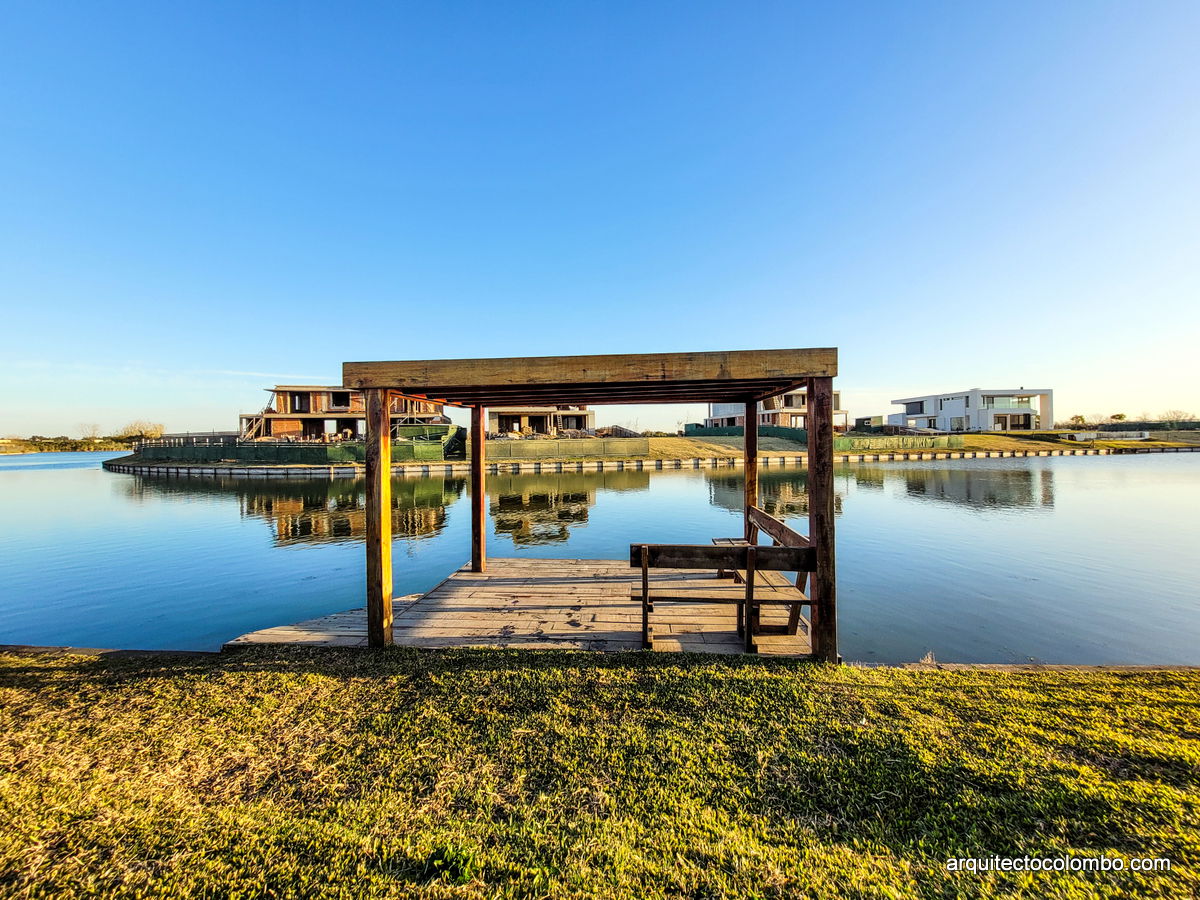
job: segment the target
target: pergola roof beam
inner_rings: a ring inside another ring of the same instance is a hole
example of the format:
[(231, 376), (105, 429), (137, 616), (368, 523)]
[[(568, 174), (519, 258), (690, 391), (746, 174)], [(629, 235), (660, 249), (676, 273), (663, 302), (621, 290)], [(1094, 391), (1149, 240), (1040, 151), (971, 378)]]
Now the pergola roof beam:
[(743, 402), (784, 392), (807, 377), (833, 377), (837, 368), (836, 348), (811, 349), (452, 360), (349, 362), (343, 364), (343, 386), (353, 389), (382, 388), (439, 399), (452, 404), (471, 405), (553, 402), (557, 404)]

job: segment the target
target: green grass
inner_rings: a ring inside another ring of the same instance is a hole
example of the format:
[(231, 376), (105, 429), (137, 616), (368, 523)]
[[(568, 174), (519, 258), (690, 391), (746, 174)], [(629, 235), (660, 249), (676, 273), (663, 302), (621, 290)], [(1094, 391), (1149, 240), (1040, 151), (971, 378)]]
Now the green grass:
[[(295, 651), (203, 657), (98, 658), (0, 654), (0, 895), (22, 897), (535, 897), (656, 898), (783, 897), (1194, 896), (1200, 889), (1200, 672), (1128, 672), (862, 669), (754, 659), (670, 655), (395, 651), (373, 653)], [(1170, 857), (1169, 874), (957, 874), (944, 871), (949, 856), (1070, 854)]]

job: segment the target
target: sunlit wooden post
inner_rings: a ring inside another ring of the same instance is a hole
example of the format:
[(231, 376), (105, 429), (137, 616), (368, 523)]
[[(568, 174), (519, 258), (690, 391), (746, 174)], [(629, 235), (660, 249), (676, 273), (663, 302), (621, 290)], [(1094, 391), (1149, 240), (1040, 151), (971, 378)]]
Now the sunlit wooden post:
[(471, 411), (471, 499), (472, 521), (472, 572), (486, 572), (486, 536), (485, 532), (486, 476), (485, 432), (486, 410), (480, 406), (472, 406)]
[(816, 569), (810, 578), (811, 622), (811, 637), (813, 656), (824, 661), (835, 662), (839, 659), (837, 641), (834, 521), (833, 436), (833, 394), (831, 377), (815, 377), (807, 379), (808, 473), (809, 537), (816, 551)]
[(391, 644), (393, 639), (392, 578), (391, 444), (389, 391), (385, 389), (369, 389), (365, 391), (366, 435), (366, 542), (367, 624), (368, 646), (381, 647)]
[(751, 400), (745, 403), (744, 435), (744, 535), (747, 542), (755, 543), (757, 539), (757, 530), (750, 519), (750, 510), (757, 505), (758, 481), (758, 429), (757, 412), (758, 404), (756, 400)]

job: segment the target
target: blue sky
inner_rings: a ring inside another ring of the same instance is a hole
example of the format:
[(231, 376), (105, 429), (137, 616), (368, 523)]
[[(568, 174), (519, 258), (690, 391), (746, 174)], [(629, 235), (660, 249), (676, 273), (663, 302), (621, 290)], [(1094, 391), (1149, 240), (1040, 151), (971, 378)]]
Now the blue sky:
[[(855, 415), (884, 413), (891, 398), (974, 387), (1051, 386), (1058, 414), (1200, 410), (1195, 347), (1200, 328), (1200, 3), (682, 3), (92, 4), (7, 2), (0, 12), (0, 433), (72, 433), (85, 421), (113, 428), (135, 417), (165, 422), (169, 430), (236, 428), (236, 413), (258, 409), (275, 381), (338, 381), (342, 360), (839, 346), (843, 403)], [(601, 411), (599, 420), (668, 428), (703, 415), (700, 407)]]

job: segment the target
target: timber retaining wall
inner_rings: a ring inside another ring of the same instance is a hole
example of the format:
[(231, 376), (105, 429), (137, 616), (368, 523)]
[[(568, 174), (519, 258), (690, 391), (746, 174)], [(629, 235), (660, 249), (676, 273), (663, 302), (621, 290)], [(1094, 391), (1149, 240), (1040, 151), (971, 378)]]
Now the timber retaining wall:
[[(305, 466), (228, 466), (128, 463), (114, 460), (103, 463), (105, 470), (127, 474), (186, 477), (316, 478), (363, 477), (363, 466), (345, 465)], [(634, 470), (642, 471), (741, 467), (744, 461), (739, 457), (697, 457), (676, 459), (620, 459), (559, 461), (547, 460), (488, 461), (488, 474), (583, 472)], [(1199, 448), (1150, 448), (1131, 451), (1126, 450), (1092, 449), (976, 451), (965, 450), (907, 451), (887, 451), (860, 453), (834, 453), (834, 463), (844, 463), (962, 459), (985, 459), (1063, 456), (1102, 456), (1116, 453), (1191, 452)], [(392, 467), (393, 475), (414, 476), (465, 474), (470, 472), (470, 464), (462, 461), (444, 462), (399, 462)], [(767, 468), (807, 464), (806, 454), (760, 457), (760, 467)]]

